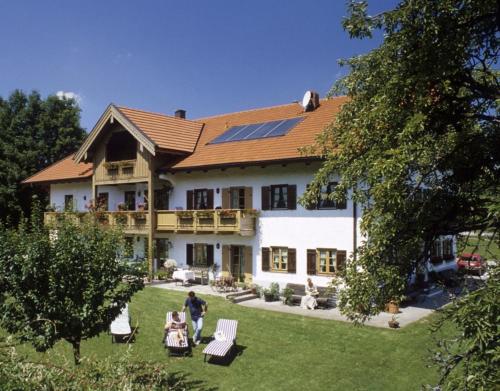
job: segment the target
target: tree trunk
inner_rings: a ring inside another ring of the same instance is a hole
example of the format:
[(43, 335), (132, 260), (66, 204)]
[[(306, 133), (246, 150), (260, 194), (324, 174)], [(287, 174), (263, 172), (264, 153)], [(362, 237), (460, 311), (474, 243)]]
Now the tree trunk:
[(79, 365), (80, 363), (80, 340), (73, 340), (75, 341), (71, 341), (72, 347), (73, 347), (74, 361), (75, 365)]

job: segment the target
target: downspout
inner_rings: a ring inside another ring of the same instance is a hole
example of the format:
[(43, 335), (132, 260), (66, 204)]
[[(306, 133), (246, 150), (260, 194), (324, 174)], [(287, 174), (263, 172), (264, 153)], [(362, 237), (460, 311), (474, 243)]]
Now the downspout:
[(357, 205), (355, 200), (353, 198), (353, 259), (356, 260), (357, 256)]

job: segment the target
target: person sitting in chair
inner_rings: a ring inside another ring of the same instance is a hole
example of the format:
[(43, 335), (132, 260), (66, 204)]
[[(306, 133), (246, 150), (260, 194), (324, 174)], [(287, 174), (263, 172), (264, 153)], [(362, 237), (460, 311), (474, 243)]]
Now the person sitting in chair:
[(177, 311), (173, 311), (172, 314), (172, 320), (165, 324), (165, 334), (164, 338), (166, 338), (169, 333), (172, 333), (172, 335), (177, 341), (179, 343), (183, 342), (184, 338), (184, 331), (186, 326), (186, 322), (182, 322)]
[(317, 302), (316, 298), (320, 295), (316, 287), (313, 283), (311, 279), (312, 278), (308, 278), (306, 283), (305, 286), (305, 290), (306, 296), (303, 296), (301, 300), (301, 307), (305, 309), (309, 309), (314, 310), (317, 306)]

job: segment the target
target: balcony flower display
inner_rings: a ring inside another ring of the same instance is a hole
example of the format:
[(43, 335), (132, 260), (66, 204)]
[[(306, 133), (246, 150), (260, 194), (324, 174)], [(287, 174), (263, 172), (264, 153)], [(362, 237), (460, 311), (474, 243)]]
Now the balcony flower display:
[(225, 219), (229, 219), (236, 218), (236, 216), (237, 212), (234, 210), (221, 210), (220, 213), (221, 218)]
[(126, 211), (127, 209), (127, 204), (123, 202), (119, 202), (117, 206), (119, 211)]

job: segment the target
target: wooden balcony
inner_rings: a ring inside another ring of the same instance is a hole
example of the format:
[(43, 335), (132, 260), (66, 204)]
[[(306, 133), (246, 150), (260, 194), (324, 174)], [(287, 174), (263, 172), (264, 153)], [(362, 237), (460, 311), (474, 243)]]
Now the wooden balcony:
[(77, 212), (73, 213), (55, 212), (45, 212), (44, 219), (45, 224), (53, 224), (65, 216), (78, 223), (91, 216), (92, 215), (98, 222), (104, 226), (119, 227), (127, 234), (146, 234), (149, 227), (149, 217), (147, 212), (131, 211), (109, 212), (103, 212), (99, 211), (92, 214), (88, 212)]
[(182, 211), (167, 210), (163, 211), (157, 211), (157, 219), (156, 230), (160, 232), (191, 233), (238, 234), (242, 236), (251, 236), (255, 235), (256, 220), (257, 214), (255, 211), (238, 210), (192, 210)]

